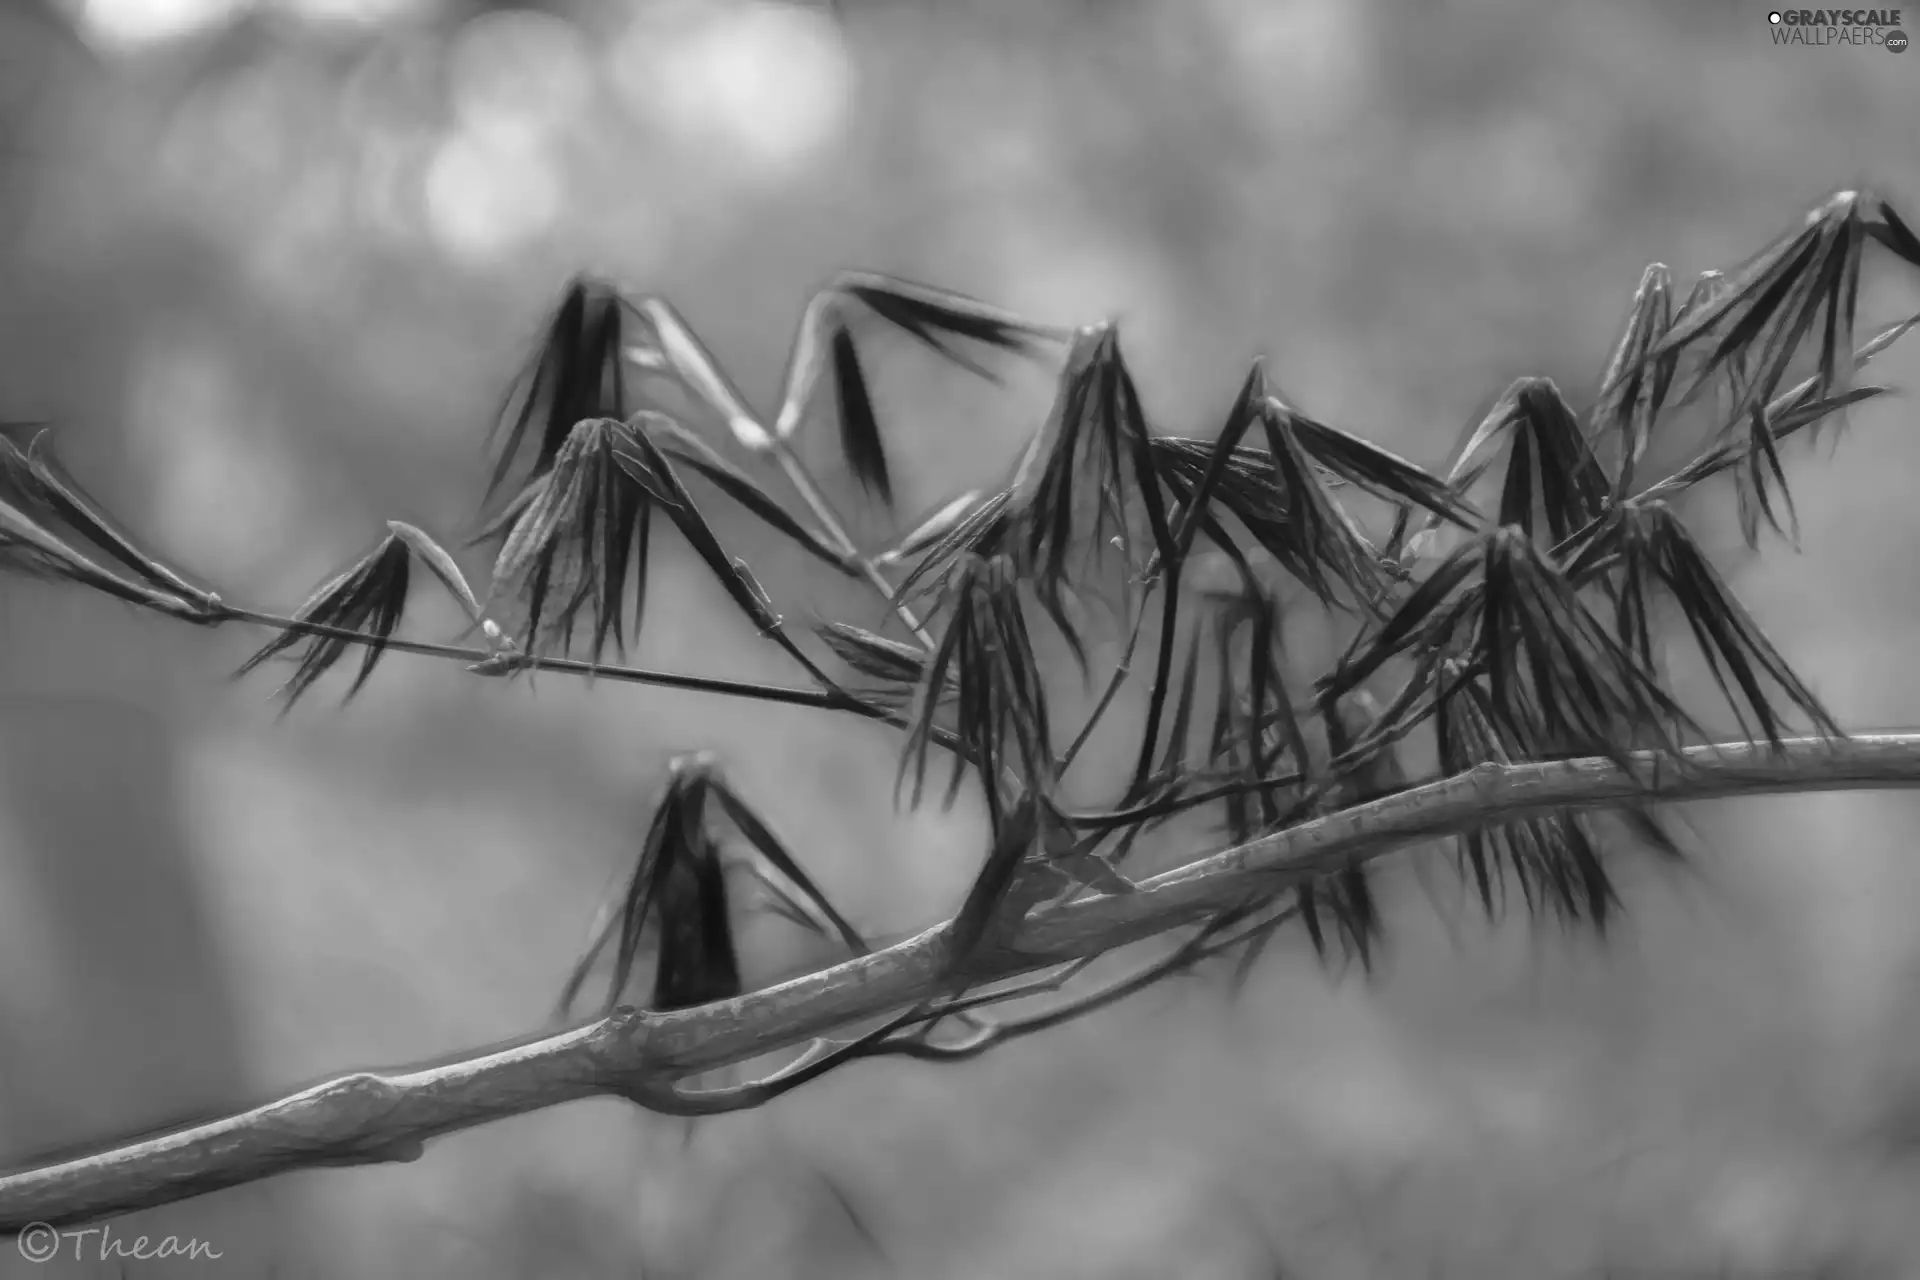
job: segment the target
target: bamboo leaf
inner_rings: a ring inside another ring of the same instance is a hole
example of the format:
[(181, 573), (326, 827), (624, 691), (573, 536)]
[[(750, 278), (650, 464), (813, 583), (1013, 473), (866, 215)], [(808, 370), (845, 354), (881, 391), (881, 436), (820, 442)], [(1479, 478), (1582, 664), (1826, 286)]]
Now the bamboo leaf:
[(891, 505), (892, 495), (883, 442), (864, 374), (850, 334), (843, 326), (833, 331), (830, 341), (840, 412), (840, 440), (843, 454), (857, 480), (881, 498), (882, 502)]
[(622, 371), (624, 307), (612, 285), (583, 275), (569, 283), (528, 366), (514, 379), (496, 422), (495, 435), (506, 434), (487, 491), (490, 498), (517, 464), (530, 434), (539, 433), (530, 470), (536, 477), (551, 465), (578, 421), (626, 416), (627, 398)]
[(689, 394), (719, 417), (742, 447), (758, 453), (771, 447), (775, 441), (710, 352), (668, 301), (651, 295), (638, 301), (636, 308), (653, 329), (656, 342), (666, 366)]
[(686, 463), (750, 513), (806, 551), (848, 576), (860, 576), (860, 570), (839, 550), (818, 533), (802, 524), (747, 474), (719, 455), (711, 446), (677, 422), (663, 415), (650, 419), (650, 429), (662, 451), (671, 459)]
[[(612, 419), (592, 419), (576, 424), (507, 534), (493, 568), (493, 592), (511, 591), (525, 605), (524, 646), (531, 652), (545, 635), (564, 649), (570, 645), (575, 627), (584, 611), (591, 625), (591, 651), (597, 658), (610, 638), (618, 652), (626, 647), (624, 605), (631, 577), (633, 626), (636, 636), (644, 618), (652, 509), (659, 503), (622, 452), (633, 433)], [(558, 590), (562, 598), (549, 614), (550, 598)]]
[(0, 499), (0, 568), (32, 577), (70, 581), (99, 590), (124, 601), (166, 611), (191, 620), (199, 615), (196, 607), (144, 585), (127, 581), (96, 563), (12, 504)]
[(21, 450), (4, 433), (0, 433), (0, 495), (9, 495), (23, 510), (48, 517), (87, 540), (159, 593), (203, 606), (213, 599), (208, 591), (185, 580), (181, 575), (144, 551), (103, 511), (44, 445), (49, 433), (44, 429), (34, 435), (26, 450)]
[(875, 556), (875, 563), (882, 565), (894, 564), (927, 552), (963, 522), (981, 500), (980, 490), (970, 490), (937, 508), (891, 546)]
[(1627, 322), (1613, 352), (1602, 380), (1602, 391), (1589, 417), (1600, 431), (1616, 438), (1619, 444), (1620, 462), (1613, 489), (1614, 498), (1623, 497), (1629, 489), (1634, 470), (1645, 452), (1654, 425), (1665, 404), (1676, 369), (1672, 353), (1656, 361), (1649, 356), (1674, 323), (1670, 273), (1663, 263), (1653, 263), (1646, 268), (1637, 287)]
[(278, 691), (285, 712), (356, 643), (364, 649), (360, 667), (345, 697), (350, 698), (362, 688), (384, 653), (386, 644), (401, 620), (409, 587), (411, 552), (406, 542), (390, 532), (376, 547), (317, 589), (295, 612), (295, 621), (372, 636), (371, 641), (359, 642), (341, 636), (292, 627), (284, 629), (243, 663), (236, 674), (243, 676), (272, 657), (300, 648), (294, 675)]
[(961, 339), (1023, 356), (1036, 355), (1040, 341), (1060, 338), (1060, 330), (1026, 321), (1011, 313), (960, 294), (873, 273), (850, 273), (840, 277), (839, 288), (877, 315), (947, 359), (984, 376), (992, 375), (950, 344), (950, 339)]
[(824, 934), (829, 926), (855, 955), (869, 954), (870, 946), (834, 907), (831, 902), (760, 818), (722, 779), (715, 777), (711, 783), (711, 793), (763, 861), (797, 891), (810, 923)]
[(914, 685), (922, 678), (926, 657), (918, 647), (901, 643), (854, 625), (830, 620), (818, 628), (819, 634), (842, 661), (862, 674), (893, 684)]
[(476, 624), (484, 620), (484, 611), (457, 564), (447, 552), (427, 534), (415, 526), (401, 521), (388, 521), (389, 533), (401, 540), (421, 563), (430, 570), (463, 607)]

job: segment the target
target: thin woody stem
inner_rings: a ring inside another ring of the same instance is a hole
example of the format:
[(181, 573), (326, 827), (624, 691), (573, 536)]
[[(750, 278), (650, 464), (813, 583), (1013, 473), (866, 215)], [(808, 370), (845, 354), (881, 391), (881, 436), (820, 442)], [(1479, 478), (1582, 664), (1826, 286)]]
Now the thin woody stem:
[[(414, 1159), (432, 1137), (599, 1093), (672, 1104), (671, 1080), (741, 1062), (925, 1002), (951, 978), (950, 921), (881, 951), (725, 1001), (670, 1013), (621, 1008), (599, 1022), (433, 1066), (347, 1075), (251, 1110), (0, 1178), (0, 1233), (43, 1221), (57, 1227), (164, 1204), (300, 1168)], [(1031, 913), (1005, 943), (970, 962), (978, 982), (1011, 978), (1114, 949), (1446, 835), (1543, 811), (1817, 791), (1920, 786), (1920, 734), (1698, 746), (1675, 754), (1635, 753), (1623, 764), (1599, 758), (1502, 765), (1489, 764), (1304, 822), (1143, 881), (1130, 894), (1096, 894)]]
[(299, 634), (329, 637), (363, 645), (378, 645), (393, 651), (468, 662), (470, 671), (484, 676), (504, 675), (523, 670), (554, 670), (600, 679), (701, 692), (739, 698), (849, 712), (875, 719), (897, 721), (899, 716), (851, 697), (824, 690), (796, 688), (551, 657), (539, 657), (516, 651), (493, 651), (463, 646), (376, 636), (366, 632), (223, 604), (219, 605), (214, 620), (241, 621)]

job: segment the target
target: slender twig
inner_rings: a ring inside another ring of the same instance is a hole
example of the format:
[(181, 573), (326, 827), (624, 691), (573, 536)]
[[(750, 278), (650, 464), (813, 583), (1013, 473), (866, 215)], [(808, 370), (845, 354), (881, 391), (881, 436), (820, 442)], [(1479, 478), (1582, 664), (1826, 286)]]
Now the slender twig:
[(851, 712), (869, 718), (898, 721), (899, 716), (847, 695), (826, 690), (805, 689), (528, 654), (517, 650), (488, 650), (448, 644), (379, 637), (366, 632), (222, 604), (217, 620), (241, 621), (298, 634), (324, 636), (362, 645), (379, 645), (393, 651), (466, 662), (475, 675), (502, 676), (525, 670), (550, 670), (605, 680), (679, 689), (747, 699)]
[[(34, 1222), (70, 1224), (175, 1201), (298, 1168), (415, 1159), (429, 1138), (599, 1093), (670, 1102), (673, 1079), (754, 1058), (901, 1008), (921, 1006), (950, 979), (949, 922), (881, 951), (723, 1002), (668, 1013), (622, 1008), (598, 1022), (445, 1065), (386, 1073), (355, 1072), (246, 1112), (0, 1178), (0, 1230), (17, 1231)], [(1269, 834), (1140, 883), (1132, 893), (1090, 896), (1030, 914), (1005, 942), (973, 958), (969, 969), (979, 982), (1011, 977), (1114, 949), (1449, 833), (1556, 809), (1605, 808), (1623, 803), (1920, 785), (1920, 734), (1791, 740), (1778, 747), (1740, 743), (1689, 748), (1674, 755), (1635, 753), (1624, 765), (1600, 758), (1482, 766)]]

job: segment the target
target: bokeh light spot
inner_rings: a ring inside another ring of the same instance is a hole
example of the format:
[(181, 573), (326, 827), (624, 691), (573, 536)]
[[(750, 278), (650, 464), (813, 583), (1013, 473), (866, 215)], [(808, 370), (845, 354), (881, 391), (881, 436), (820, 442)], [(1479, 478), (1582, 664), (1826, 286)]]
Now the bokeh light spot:
[(448, 57), (449, 92), (456, 115), (467, 129), (488, 133), (541, 135), (561, 128), (577, 117), (589, 98), (594, 71), (583, 36), (571, 23), (554, 16), (523, 9), (486, 14), (467, 23), (454, 41)]
[(732, 0), (670, 23), (646, 19), (632, 26), (614, 54), (614, 73), (619, 87), (639, 116), (696, 144), (717, 145), (716, 159), (730, 159), (764, 171), (783, 172), (802, 162), (842, 133), (850, 108), (851, 66), (837, 27), (825, 15), (801, 8), (752, 0)]
[(462, 131), (444, 142), (427, 169), (425, 180), (426, 208), (433, 234), (443, 248), (457, 256), (478, 263), (492, 262), (550, 230), (562, 209), (561, 177), (541, 147), (499, 136)]
[(71, 0), (84, 36), (92, 44), (109, 49), (130, 51), (145, 46), (198, 35), (229, 22), (251, 8), (254, 0)]

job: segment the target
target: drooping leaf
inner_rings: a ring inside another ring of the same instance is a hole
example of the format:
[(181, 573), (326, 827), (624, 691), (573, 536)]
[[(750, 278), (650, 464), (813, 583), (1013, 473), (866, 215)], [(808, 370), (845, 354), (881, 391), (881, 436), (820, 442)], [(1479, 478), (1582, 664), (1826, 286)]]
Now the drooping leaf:
[[(1504, 913), (1504, 887), (1510, 877), (1518, 885), (1530, 914), (1547, 910), (1570, 922), (1585, 921), (1603, 932), (1619, 905), (1618, 895), (1589, 828), (1590, 815), (1562, 809), (1549, 814), (1472, 827), (1457, 837), (1460, 872), (1470, 880), (1485, 910), (1496, 920)], [(1451, 776), (1483, 763), (1505, 764), (1538, 756), (1539, 747), (1502, 715), (1482, 680), (1458, 666), (1447, 671), (1446, 690), (1434, 713), (1441, 768)]]
[(429, 569), (474, 621), (481, 621), (484, 611), (455, 561), (434, 539), (416, 526), (396, 520), (388, 522), (389, 532), (402, 541), (419, 561)]
[(650, 419), (650, 431), (661, 450), (673, 460), (686, 463), (741, 506), (796, 545), (848, 576), (859, 576), (860, 570), (848, 561), (848, 557), (819, 534), (796, 519), (759, 484), (681, 424), (663, 415)]
[(650, 1007), (663, 1010), (692, 1007), (735, 996), (743, 991), (726, 889), (724, 868), (707, 826), (706, 803), (711, 793), (711, 766), (703, 757), (684, 757), (673, 762), (667, 787), (654, 812), (640, 852), (622, 890), (602, 906), (589, 933), (589, 943), (564, 984), (557, 1011), (563, 1016), (569, 1011), (609, 941), (618, 940), (603, 1013), (613, 1011), (630, 984), (647, 930), (652, 929), (659, 945)]
[(1014, 484), (1014, 514), (1020, 525), (1019, 566), (1037, 598), (1078, 653), (1081, 642), (1063, 607), (1063, 593), (1071, 581), (1083, 574), (1087, 557), (1110, 545), (1118, 547), (1127, 565), (1138, 563), (1131, 548), (1134, 510), (1143, 512), (1158, 548), (1171, 550), (1171, 534), (1147, 422), (1113, 327), (1101, 324), (1077, 331), (1059, 382), (1057, 394), (1040, 438), (1050, 443), (1031, 485)]
[(799, 894), (809, 916), (831, 928), (855, 955), (866, 955), (871, 948), (847, 921), (751, 807), (721, 778), (714, 776), (710, 782), (710, 792), (762, 860)]
[(1680, 317), (1649, 359), (1685, 353), (1693, 370), (1686, 400), (1717, 377), (1729, 388), (1725, 433), (1745, 439), (1748, 464), (1739, 478), (1743, 525), (1752, 542), (1760, 517), (1780, 529), (1774, 502), (1792, 508), (1765, 411), (1795, 359), (1815, 335), (1816, 393), (1821, 396), (1844, 396), (1854, 368), (1853, 336), (1862, 250), (1872, 231), (1861, 207), (1870, 201), (1857, 192), (1845, 190), (1811, 213), (1800, 229), (1768, 246), (1709, 300)]
[(22, 451), (4, 432), (0, 432), (0, 497), (9, 498), (24, 512), (40, 517), (40, 522), (55, 522), (90, 542), (154, 590), (188, 603), (205, 604), (211, 597), (206, 590), (188, 582), (179, 573), (142, 550), (81, 487), (76, 479), (59, 463), (46, 443), (50, 432), (42, 428)]
[(401, 620), (407, 596), (413, 553), (405, 541), (390, 532), (376, 547), (317, 589), (295, 612), (294, 621), (332, 630), (354, 632), (373, 638), (365, 641), (296, 626), (284, 629), (243, 663), (236, 675), (244, 675), (271, 658), (296, 648), (301, 649), (293, 676), (276, 692), (284, 698), (283, 711), (289, 708), (357, 642), (364, 649), (360, 668), (346, 696), (350, 699), (362, 687), (385, 652), (386, 644)]
[(1330, 608), (1356, 602), (1372, 605), (1382, 594), (1378, 557), (1322, 483), (1302, 443), (1298, 420), (1291, 410), (1271, 396), (1260, 408), (1272, 471), (1269, 500), (1279, 518), (1275, 535), (1261, 543), (1283, 568)]
[(1319, 421), (1280, 403), (1269, 406), (1269, 413), (1283, 414), (1297, 443), (1313, 464), (1385, 501), (1401, 505), (1405, 509), (1419, 509), (1436, 518), (1468, 530), (1478, 527), (1479, 518), (1468, 503), (1440, 478), (1382, 448), (1342, 430)]
[(1395, 611), (1376, 629), (1363, 630), (1347, 653), (1318, 686), (1322, 699), (1342, 697), (1357, 689), (1387, 662), (1411, 650), (1439, 652), (1477, 603), (1485, 588), (1479, 574), (1485, 563), (1481, 538), (1461, 545), (1431, 569), (1425, 579), (1404, 596)]
[(892, 496), (884, 445), (868, 387), (852, 337), (846, 328), (838, 327), (832, 333), (831, 350), (839, 407), (841, 448), (850, 468), (861, 484), (879, 496), (883, 502), (891, 506)]
[(1836, 721), (1767, 639), (1727, 587), (1685, 527), (1663, 502), (1624, 505), (1568, 565), (1568, 574), (1577, 581), (1607, 559), (1619, 567), (1616, 616), (1620, 643), (1647, 669), (1654, 667), (1649, 620), (1656, 590), (1677, 607), (1749, 741), (1755, 739), (1754, 726), (1776, 748), (1782, 740), (1782, 708), (1771, 700), (1766, 689), (1773, 687), (1823, 735), (1845, 736)]
[(1169, 467), (1163, 463), (1181, 456), (1182, 450), (1148, 437), (1145, 443), (1156, 459), (1142, 470), (1151, 473), (1155, 486), (1164, 483), (1182, 505), (1178, 517), (1169, 523), (1165, 540), (1159, 543), (1166, 586), (1162, 592), (1159, 637), (1146, 717), (1136, 766), (1123, 805), (1136, 803), (1146, 796), (1166, 698), (1179, 623), (1180, 574), (1198, 532), (1207, 529), (1223, 554), (1236, 561), (1244, 579), (1251, 579), (1240, 551), (1209, 514), (1209, 505), (1231, 470), (1231, 465), (1247, 432), (1258, 422), (1266, 386), (1263, 366), (1257, 360), (1250, 370), (1216, 440), (1206, 452), (1204, 464), (1190, 482), (1177, 463)]
[(1001, 772), (1008, 769), (1025, 789), (1045, 794), (1054, 782), (1055, 764), (1046, 702), (1021, 606), (1018, 575), (1007, 557), (985, 560), (974, 557), (961, 562), (951, 572), (945, 594), (946, 629), (921, 678), (911, 730), (900, 761), (900, 781), (913, 774), (913, 804), (920, 802), (937, 713), (948, 687), (954, 691), (955, 732), (964, 752), (956, 757), (946, 796), (948, 805), (956, 798), (966, 761), (979, 770), (992, 822), (1001, 821)]
[(1610, 497), (1611, 485), (1570, 407), (1550, 379), (1524, 378), (1515, 381), (1480, 431), (1488, 443), (1503, 435), (1510, 445), (1498, 521), (1554, 546), (1601, 515)]
[(863, 674), (886, 682), (913, 685), (921, 681), (927, 656), (917, 647), (892, 640), (871, 631), (844, 622), (828, 621), (818, 628), (819, 634), (842, 661)]
[(1645, 269), (1635, 293), (1629, 316), (1602, 379), (1600, 395), (1589, 416), (1598, 430), (1618, 442), (1619, 462), (1612, 493), (1617, 500), (1629, 491), (1634, 471), (1645, 452), (1654, 425), (1665, 404), (1678, 364), (1674, 352), (1653, 360), (1650, 355), (1674, 322), (1670, 274), (1665, 264), (1655, 262)]
[[(1768, 417), (1768, 434), (1775, 441), (1812, 426), (1841, 409), (1887, 393), (1888, 388), (1872, 385), (1853, 385), (1843, 395), (1809, 400)], [(1750, 446), (1741, 442), (1719, 445), (1701, 455), (1657, 488), (1660, 494), (1671, 493), (1746, 462)]]
[(728, 556), (669, 461), (652, 439), (650, 433), (662, 419), (661, 415), (642, 410), (631, 419), (617, 436), (614, 451), (618, 465), (637, 483), (653, 487), (655, 504), (669, 517), (739, 609), (752, 623), (813, 675), (825, 682), (825, 675), (786, 634), (763, 589), (742, 561)]
[(1604, 755), (1623, 763), (1626, 753), (1648, 742), (1670, 746), (1673, 731), (1699, 732), (1699, 727), (1594, 617), (1562, 570), (1535, 543), (1508, 526), (1491, 532), (1484, 540), (1483, 589), (1472, 650), (1475, 668), (1485, 672), (1489, 705), (1503, 723), (1526, 735), (1537, 751)]
[(506, 434), (487, 491), (489, 498), (519, 462), (528, 436), (537, 432), (530, 474), (538, 476), (551, 466), (576, 424), (587, 419), (624, 418), (628, 410), (622, 369), (625, 307), (612, 284), (581, 275), (569, 283), (529, 364), (512, 383), (494, 431)]
[(905, 332), (948, 360), (988, 377), (992, 375), (951, 344), (951, 339), (960, 339), (1025, 356), (1036, 355), (1039, 342), (1061, 336), (1055, 328), (1038, 325), (964, 295), (874, 273), (850, 273), (840, 277), (839, 288), (881, 318)]
[(1884, 246), (1910, 265), (1920, 268), (1920, 238), (1885, 199), (1873, 200), (1874, 214), (1865, 221), (1869, 233)]
[[(653, 494), (625, 463), (625, 442), (633, 437), (625, 425), (610, 419), (590, 419), (576, 424), (552, 459), (532, 497), (508, 531), (493, 568), (493, 592), (509, 591), (525, 605), (524, 646), (531, 652), (546, 635), (564, 648), (570, 644), (576, 623), (584, 610), (591, 625), (591, 651), (597, 658), (610, 638), (618, 651), (626, 646), (624, 603), (632, 580), (632, 623), (636, 636), (644, 618)], [(558, 591), (562, 599), (549, 615), (550, 597)]]
[(0, 499), (0, 569), (31, 577), (76, 582), (124, 601), (166, 611), (189, 620), (197, 618), (198, 608), (143, 584), (129, 581), (96, 563), (13, 504)]

